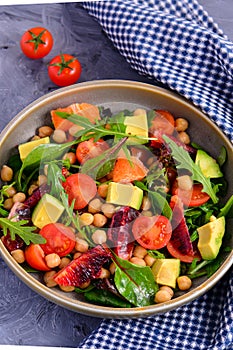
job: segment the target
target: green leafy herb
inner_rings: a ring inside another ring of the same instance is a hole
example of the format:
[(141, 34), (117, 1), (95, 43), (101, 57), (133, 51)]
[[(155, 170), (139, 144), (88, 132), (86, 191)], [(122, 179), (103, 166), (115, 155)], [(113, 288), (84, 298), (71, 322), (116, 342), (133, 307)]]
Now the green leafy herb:
[(4, 218), (0, 218), (0, 226), (1, 226), (3, 230), (3, 234), (6, 235), (9, 231), (12, 240), (15, 240), (15, 235), (18, 235), (28, 246), (31, 242), (37, 244), (42, 244), (46, 242), (46, 239), (39, 234), (34, 232), (37, 228), (33, 226), (25, 226), (28, 224), (28, 220), (21, 220), (17, 222)]
[(165, 259), (165, 255), (159, 251), (157, 250), (148, 250), (147, 252), (149, 256), (150, 256), (156, 259)]
[(103, 290), (93, 289), (84, 293), (84, 296), (86, 300), (95, 304), (113, 307), (128, 308), (132, 306), (128, 301), (121, 298), (107, 290)]
[(225, 216), (225, 217), (227, 216), (232, 218), (233, 216), (233, 194), (228, 200), (226, 204), (220, 209), (220, 213), (219, 213), (218, 217)]
[(158, 291), (158, 287), (155, 281), (150, 267), (146, 266), (141, 266), (133, 264), (128, 261), (115, 256), (114, 260), (116, 267), (114, 279), (115, 284), (120, 294), (131, 303), (136, 306), (145, 306), (153, 304), (154, 300), (154, 294)]
[(189, 171), (192, 175), (191, 176), (193, 180), (198, 182), (202, 184), (203, 186), (203, 192), (207, 193), (211, 198), (213, 202), (213, 203), (217, 203), (218, 199), (215, 192), (212, 187), (210, 179), (205, 177), (202, 172), (198, 164), (195, 164), (195, 163), (190, 156), (188, 152), (183, 149), (183, 147), (178, 146), (175, 142), (168, 137), (167, 136), (163, 136), (164, 140), (167, 142), (171, 149), (172, 155), (172, 157), (176, 160), (177, 164), (176, 165), (177, 169), (185, 169)]

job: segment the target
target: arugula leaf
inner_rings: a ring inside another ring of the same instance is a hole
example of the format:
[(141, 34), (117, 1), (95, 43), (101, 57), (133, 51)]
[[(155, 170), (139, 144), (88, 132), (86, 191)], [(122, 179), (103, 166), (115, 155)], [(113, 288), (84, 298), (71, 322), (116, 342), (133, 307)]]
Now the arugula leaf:
[(218, 218), (222, 216), (224, 216), (233, 217), (233, 194), (228, 200), (226, 204), (220, 209), (220, 214), (219, 212)]
[(202, 172), (198, 164), (195, 164), (195, 163), (190, 156), (188, 152), (183, 149), (183, 147), (178, 146), (175, 142), (168, 137), (164, 135), (163, 137), (171, 149), (172, 155), (172, 157), (176, 160), (177, 164), (176, 165), (177, 169), (184, 169), (188, 170), (192, 175), (191, 176), (193, 180), (198, 182), (202, 184), (203, 186), (203, 192), (206, 192), (211, 198), (214, 204), (218, 202), (218, 197), (217, 197), (215, 192), (212, 187), (210, 179), (205, 177)]
[(26, 224), (30, 221), (26, 220), (21, 220), (17, 222), (4, 218), (0, 218), (0, 226), (1, 226), (3, 230), (3, 234), (6, 236), (9, 231), (12, 240), (15, 240), (15, 236), (16, 234), (24, 241), (26, 245), (29, 245), (30, 243), (31, 242), (35, 244), (42, 244), (46, 242), (46, 239), (39, 234), (34, 232), (37, 228), (34, 226), (26, 226)]
[(114, 260), (116, 267), (114, 279), (115, 284), (118, 291), (121, 295), (131, 303), (136, 306), (141, 307), (153, 304), (154, 295), (158, 290), (158, 286), (155, 281), (153, 274), (149, 266), (141, 266), (133, 264), (115, 255)]

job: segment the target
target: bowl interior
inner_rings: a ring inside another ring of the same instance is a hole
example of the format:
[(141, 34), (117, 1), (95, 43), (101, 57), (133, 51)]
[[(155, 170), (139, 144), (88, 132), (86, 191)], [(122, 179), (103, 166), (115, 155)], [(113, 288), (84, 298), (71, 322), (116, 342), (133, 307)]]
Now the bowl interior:
[[(49, 119), (49, 111), (55, 108), (64, 107), (75, 102), (85, 102), (109, 108), (115, 113), (124, 109), (133, 110), (137, 108), (154, 109), (166, 109), (173, 113), (175, 117), (183, 117), (187, 119), (190, 125), (188, 131), (194, 141), (204, 147), (212, 156), (217, 157), (221, 147), (225, 146), (228, 156), (228, 160), (224, 170), (229, 187), (227, 198), (232, 194), (233, 182), (231, 167), (233, 160), (232, 144), (214, 124), (200, 111), (184, 99), (164, 89), (147, 84), (128, 81), (113, 80), (109, 81), (98, 81), (83, 83), (60, 89), (41, 98), (32, 103), (16, 116), (7, 126), (0, 135), (0, 158), (1, 166), (5, 163), (18, 144), (26, 141), (32, 137), (39, 126), (51, 123)], [(179, 293), (175, 299), (165, 303), (142, 308), (122, 309), (91, 305), (86, 302), (76, 293), (64, 293), (57, 288), (50, 289), (43, 285), (40, 274), (28, 274), (21, 266), (17, 264), (0, 241), (0, 250), (4, 260), (16, 275), (30, 287), (46, 298), (62, 306), (74, 311), (97, 317), (113, 318), (134, 317), (142, 317), (165, 312), (189, 302), (207, 291), (223, 276), (230, 267), (233, 261), (233, 253), (224, 253), (224, 262), (217, 272), (208, 279), (204, 278), (197, 279), (188, 293)], [(230, 221), (228, 223), (223, 245), (233, 247)]]

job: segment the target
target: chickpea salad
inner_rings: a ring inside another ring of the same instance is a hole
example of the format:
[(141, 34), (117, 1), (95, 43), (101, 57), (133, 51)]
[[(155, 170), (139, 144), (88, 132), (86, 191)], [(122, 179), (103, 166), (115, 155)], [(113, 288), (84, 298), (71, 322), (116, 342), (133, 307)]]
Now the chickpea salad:
[(141, 307), (168, 301), (175, 297), (177, 292), (186, 293), (192, 286), (193, 279), (213, 274), (222, 263), (222, 252), (231, 248), (222, 246), (227, 218), (232, 215), (233, 195), (224, 204), (220, 204), (227, 193), (227, 182), (224, 176), (223, 166), (227, 158), (226, 149), (222, 147), (216, 160), (190, 137), (188, 120), (183, 117), (175, 117), (170, 111), (155, 109), (151, 110), (137, 109), (131, 111), (125, 110), (114, 113), (108, 108), (87, 103), (75, 103), (68, 106), (50, 111), (51, 123), (35, 130), (35, 135), (18, 146), (1, 170), (0, 209), (0, 233), (2, 242), (12, 256), (28, 273), (37, 271), (41, 276), (41, 280), (48, 288), (59, 288), (65, 292), (75, 292), (83, 295), (84, 300), (94, 304), (123, 308)]

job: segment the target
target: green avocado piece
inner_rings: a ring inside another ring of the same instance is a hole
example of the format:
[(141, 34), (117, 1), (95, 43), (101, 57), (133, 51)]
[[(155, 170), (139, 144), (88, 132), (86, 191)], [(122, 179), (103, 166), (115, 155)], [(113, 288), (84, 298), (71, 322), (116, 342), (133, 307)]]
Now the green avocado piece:
[(126, 133), (129, 134), (138, 136), (142, 136), (146, 138), (147, 139), (142, 139), (130, 138), (128, 141), (128, 143), (142, 143), (140, 144), (146, 143), (148, 142), (147, 137), (148, 139), (148, 126), (147, 115), (145, 114), (140, 114), (142, 115), (130, 116), (126, 116), (124, 120), (124, 124), (126, 127)]
[(206, 224), (202, 226), (197, 229), (199, 237), (198, 244), (197, 246), (203, 259), (206, 260), (212, 260), (216, 258), (219, 252), (220, 248), (222, 244), (222, 239), (224, 235), (225, 231), (225, 217), (223, 216), (219, 218), (209, 222)]
[(156, 260), (152, 267), (152, 272), (154, 276), (155, 281), (159, 284), (162, 285), (171, 286), (169, 287), (175, 288), (176, 286), (176, 281), (180, 273), (180, 260), (178, 259), (172, 258), (170, 259), (156, 259)]
[(36, 206), (32, 214), (32, 221), (33, 225), (41, 229), (44, 226), (50, 223), (55, 223), (59, 219), (65, 208), (64, 207), (59, 200), (47, 193), (42, 196), (42, 197)]
[(131, 184), (123, 184), (115, 182), (110, 182), (108, 188), (107, 196), (106, 198), (106, 202), (118, 205), (129, 206), (137, 210), (141, 207), (143, 196), (143, 191), (138, 187)]
[(204, 176), (205, 176), (208, 178), (218, 178), (223, 176), (222, 172), (221, 172), (219, 164), (217, 163), (215, 159), (202, 150), (197, 150), (196, 159), (195, 158), (195, 163), (199, 165), (202, 172)]

